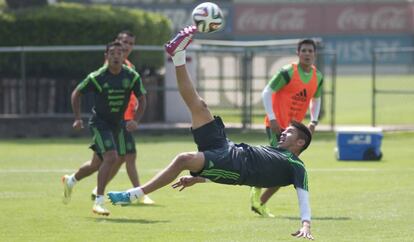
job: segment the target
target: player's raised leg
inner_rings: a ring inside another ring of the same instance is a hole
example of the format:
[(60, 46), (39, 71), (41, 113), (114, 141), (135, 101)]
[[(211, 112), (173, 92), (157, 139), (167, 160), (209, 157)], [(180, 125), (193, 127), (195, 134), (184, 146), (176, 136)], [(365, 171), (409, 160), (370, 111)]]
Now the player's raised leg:
[[(195, 89), (185, 66), (186, 61), (185, 50), (192, 40), (193, 35), (196, 30), (194, 26), (190, 26), (185, 28), (181, 31), (170, 41), (165, 46), (167, 53), (171, 56), (176, 67), (176, 74), (179, 92), (191, 113), (192, 121), (192, 128), (196, 129), (204, 125), (213, 121), (214, 119), (207, 106)], [(124, 192), (108, 192), (109, 199), (111, 200), (114, 205), (122, 205), (131, 203), (132, 200), (138, 199), (145, 195), (171, 183), (183, 170), (189, 170), (193, 172), (198, 172), (204, 167), (204, 154), (201, 152), (190, 152), (180, 154), (162, 171), (144, 185), (140, 187), (130, 189)]]
[(214, 118), (208, 109), (206, 104), (196, 91), (194, 87), (191, 79), (188, 73), (185, 65), (186, 63), (186, 54), (185, 50), (192, 40), (193, 36), (196, 31), (196, 26), (189, 26), (180, 31), (174, 38), (165, 45), (166, 52), (172, 57), (174, 64), (176, 68), (176, 75), (178, 87), (180, 94), (191, 113), (192, 121), (192, 128), (195, 129), (202, 126), (207, 123), (211, 122)]

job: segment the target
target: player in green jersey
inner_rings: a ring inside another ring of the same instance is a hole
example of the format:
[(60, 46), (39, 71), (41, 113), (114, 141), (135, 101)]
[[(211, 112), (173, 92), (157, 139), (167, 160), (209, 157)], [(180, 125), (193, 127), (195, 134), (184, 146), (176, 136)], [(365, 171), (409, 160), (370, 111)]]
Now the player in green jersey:
[[(92, 109), (92, 115), (89, 121), (89, 126), (92, 133), (95, 150), (94, 156), (102, 156), (102, 162), (99, 166), (97, 181), (97, 194), (93, 208), (93, 212), (102, 215), (109, 215), (109, 211), (104, 207), (104, 191), (110, 177), (110, 172), (119, 156), (125, 155), (127, 148), (125, 142), (124, 131), (132, 131), (137, 129), (138, 125), (137, 120), (124, 121), (124, 113), (132, 91), (138, 99), (147, 93), (141, 81), (139, 74), (132, 69), (122, 64), (124, 59), (124, 50), (122, 44), (118, 42), (112, 42), (107, 45), (105, 53), (108, 64), (89, 74), (75, 89), (72, 93), (72, 106), (75, 117), (73, 128), (79, 130), (83, 128), (83, 122), (80, 115), (80, 104), (82, 95), (88, 93), (92, 93), (94, 97), (94, 106)], [(77, 180), (74, 175), (70, 176), (65, 175), (62, 180), (64, 187), (64, 204), (70, 201), (72, 189)]]
[[(119, 158), (113, 167), (110, 174), (109, 181), (116, 175), (123, 163), (125, 163), (126, 171), (131, 182), (134, 187), (138, 187), (140, 184), (139, 178), (136, 166), (136, 160), (137, 154), (133, 134), (125, 129), (124, 133), (126, 148), (126, 154), (123, 156), (119, 156)], [(132, 92), (126, 111), (125, 109), (124, 121), (135, 120), (139, 122), (143, 115), (146, 107), (146, 100), (145, 95), (141, 96), (138, 100)], [(135, 66), (128, 60), (128, 57), (132, 52), (135, 42), (135, 35), (131, 32), (126, 30), (119, 32), (115, 40), (121, 43), (124, 49), (124, 58), (123, 64), (135, 70)], [(92, 160), (86, 162), (75, 175), (75, 176), (78, 181), (92, 174), (98, 170), (102, 160), (99, 156), (93, 156)], [(155, 203), (149, 196), (145, 196), (138, 202), (144, 204), (153, 204)], [(96, 186), (92, 191), (91, 196), (92, 200), (96, 200), (97, 190)], [(94, 146), (92, 146), (92, 150), (96, 150)]]
[(195, 89), (186, 68), (186, 61), (185, 48), (189, 45), (196, 30), (193, 25), (184, 29), (172, 40), (166, 44), (166, 50), (172, 59), (175, 66), (178, 89), (191, 114), (192, 122), (192, 131), (194, 140), (198, 147), (198, 152), (189, 152), (178, 154), (168, 166), (148, 182), (142, 186), (121, 192), (109, 192), (108, 196), (114, 205), (126, 205), (139, 198), (171, 183), (183, 170), (189, 170), (192, 176), (181, 177), (178, 182), (174, 183), (172, 187), (183, 189), (196, 183), (210, 181), (223, 184), (256, 186), (261, 187), (287, 186), (293, 184), (296, 190), (299, 203), (301, 219), (301, 228), (293, 236), (313, 239), (310, 230), (311, 219), (307, 175), (304, 164), (298, 157), (301, 152), (307, 148), (311, 141), (311, 132), (305, 125), (293, 121), (282, 134), (277, 148), (270, 146), (251, 146), (247, 144), (235, 144), (226, 138), (223, 121), (218, 117), (213, 117), (205, 102), (201, 98)]

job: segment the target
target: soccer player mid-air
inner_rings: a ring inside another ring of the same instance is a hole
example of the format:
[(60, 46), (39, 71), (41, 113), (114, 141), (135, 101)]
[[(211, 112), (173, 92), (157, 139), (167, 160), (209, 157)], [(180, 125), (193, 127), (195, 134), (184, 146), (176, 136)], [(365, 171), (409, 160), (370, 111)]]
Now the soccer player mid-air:
[(201, 98), (195, 89), (186, 69), (186, 58), (185, 49), (189, 45), (196, 30), (192, 25), (183, 29), (165, 46), (167, 53), (172, 57), (176, 72), (179, 92), (191, 113), (192, 123), (192, 131), (194, 140), (198, 147), (198, 152), (187, 152), (178, 154), (167, 167), (142, 186), (121, 192), (108, 192), (109, 198), (114, 205), (126, 205), (137, 199), (173, 182), (183, 170), (189, 170), (191, 175), (182, 177), (172, 186), (181, 190), (197, 183), (209, 181), (217, 183), (232, 185), (243, 185), (259, 187), (266, 187), (285, 186), (293, 184), (296, 190), (299, 203), (301, 220), (301, 227), (293, 236), (313, 239), (310, 231), (311, 217), (307, 177), (307, 173), (304, 164), (298, 157), (301, 152), (307, 148), (311, 141), (311, 132), (305, 125), (293, 121), (282, 133), (277, 147), (267, 146), (252, 146), (243, 143), (236, 144), (227, 139), (224, 130), (224, 125), (220, 117), (213, 117), (205, 102)]

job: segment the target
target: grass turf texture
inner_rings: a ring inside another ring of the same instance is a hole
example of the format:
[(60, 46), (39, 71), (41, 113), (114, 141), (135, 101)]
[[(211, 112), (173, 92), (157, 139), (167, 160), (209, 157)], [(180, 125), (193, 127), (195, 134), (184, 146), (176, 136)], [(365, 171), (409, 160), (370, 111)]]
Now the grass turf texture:
[[(0, 216), (0, 237), (2, 241), (297, 241), (289, 235), (299, 227), (297, 197), (292, 186), (284, 188), (270, 201), (268, 206), (277, 216), (273, 219), (260, 218), (249, 210), (249, 188), (242, 186), (229, 186), (213, 184), (200, 184), (180, 192), (166, 187), (150, 195), (158, 203), (153, 206), (114, 207), (107, 203), (112, 214), (108, 217), (95, 216), (91, 210), (90, 192), (96, 183), (96, 174), (76, 184), (70, 205), (64, 206), (61, 201), (62, 187), (59, 179), (63, 174), (72, 172), (92, 155), (87, 148), (89, 139), (19, 139), (0, 141), (0, 204), (2, 216)], [(385, 134), (382, 148), (384, 155), (382, 162), (337, 162), (334, 157), (335, 138), (333, 133), (317, 133), (314, 142), (301, 158), (306, 162), (309, 175), (313, 218), (312, 231), (318, 241), (409, 241), (414, 221), (414, 212), (412, 208), (414, 164), (413, 158), (414, 133)], [(185, 136), (137, 136), (139, 159), (138, 164), (141, 181), (146, 181), (167, 165), (178, 152), (195, 150), (190, 134)], [(261, 133), (228, 134), (236, 143), (241, 141), (263, 145), (266, 136)], [(121, 171), (109, 185), (108, 190), (122, 190), (131, 187), (125, 171)]]

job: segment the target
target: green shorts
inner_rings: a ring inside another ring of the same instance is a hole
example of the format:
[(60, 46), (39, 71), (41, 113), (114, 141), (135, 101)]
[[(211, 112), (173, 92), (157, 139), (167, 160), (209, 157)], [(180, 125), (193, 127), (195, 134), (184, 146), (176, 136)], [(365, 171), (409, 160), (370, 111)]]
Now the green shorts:
[(93, 135), (93, 144), (89, 147), (96, 152), (102, 160), (102, 154), (108, 151), (115, 150), (117, 151), (118, 155), (122, 156), (126, 154), (136, 153), (135, 142), (134, 138), (132, 134), (126, 130), (125, 123), (122, 123), (121, 127), (117, 129), (111, 128), (104, 122), (97, 122), (90, 125), (90, 129)]

